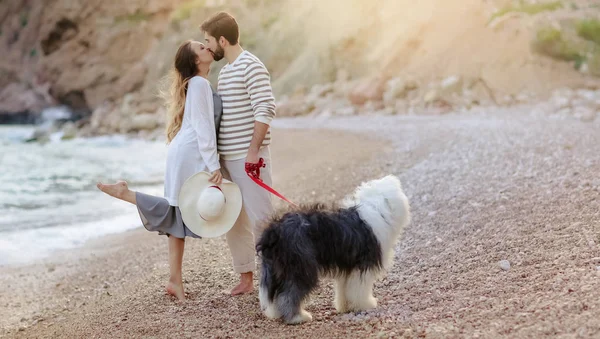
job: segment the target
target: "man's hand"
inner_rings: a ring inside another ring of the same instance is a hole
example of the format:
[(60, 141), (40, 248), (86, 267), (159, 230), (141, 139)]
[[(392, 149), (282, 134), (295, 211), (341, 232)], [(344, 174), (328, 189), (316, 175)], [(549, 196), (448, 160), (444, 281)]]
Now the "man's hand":
[(245, 161), (247, 163), (255, 164), (259, 162), (259, 158), (258, 153), (257, 151), (249, 150)]
[(245, 164), (245, 170), (247, 174), (253, 178), (261, 180), (260, 177), (260, 170), (262, 167), (266, 167), (266, 165), (263, 158), (259, 158), (257, 162), (253, 163), (247, 162)]
[(220, 170), (217, 170), (211, 173), (211, 178), (210, 176), (209, 181), (219, 185), (222, 183), (222, 178), (223, 178)]
[(269, 129), (269, 125), (261, 122), (255, 121), (254, 126), (254, 131), (248, 151), (246, 159), (246, 163), (255, 164), (259, 162), (259, 156), (258, 154), (263, 142), (266, 135)]

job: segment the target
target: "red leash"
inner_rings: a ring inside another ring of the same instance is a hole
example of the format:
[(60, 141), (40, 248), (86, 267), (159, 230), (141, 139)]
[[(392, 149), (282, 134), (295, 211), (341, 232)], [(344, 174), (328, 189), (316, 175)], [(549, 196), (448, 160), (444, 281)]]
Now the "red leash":
[(292, 205), (297, 207), (299, 206), (289, 200), (272, 188), (263, 182), (260, 178), (260, 167), (266, 167), (266, 165), (263, 158), (260, 158), (258, 163), (253, 164), (246, 162), (245, 167), (246, 172), (251, 179), (257, 184), (266, 190), (273, 194)]

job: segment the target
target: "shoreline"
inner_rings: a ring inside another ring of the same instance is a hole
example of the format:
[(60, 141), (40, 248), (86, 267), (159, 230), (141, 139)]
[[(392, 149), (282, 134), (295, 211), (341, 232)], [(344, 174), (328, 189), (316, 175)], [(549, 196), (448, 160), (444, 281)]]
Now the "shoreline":
[[(87, 242), (96, 240), (108, 235), (119, 234), (142, 227), (141, 222), (138, 215), (130, 213), (128, 203), (123, 202), (115, 204), (109, 217), (98, 220), (89, 220), (72, 223), (35, 228), (7, 230), (1, 233), (0, 244), (0, 268), (13, 268), (33, 264), (37, 261), (50, 260), (59, 253), (85, 247)], [(156, 195), (162, 194), (163, 184), (158, 185), (142, 185), (139, 190)], [(99, 196), (94, 200), (103, 199), (108, 202), (115, 202), (99, 191), (97, 192), (89, 192), (91, 197), (95, 193)], [(84, 206), (87, 200), (83, 200)]]
[[(10, 231), (3, 234), (4, 238), (0, 240), (0, 245), (2, 245), (2, 253), (4, 256), (0, 262), (0, 269), (7, 268), (12, 268), (31, 265), (38, 261), (50, 260), (64, 251), (76, 250), (87, 246), (87, 243), (108, 236), (115, 234), (121, 234), (141, 227), (141, 224), (135, 222), (135, 216), (127, 215), (118, 216), (97, 221), (86, 222), (79, 224), (73, 224), (65, 226), (52, 226), (39, 229), (20, 230)], [(94, 230), (99, 228), (105, 224), (110, 224), (109, 229), (104, 228), (101, 234), (91, 234)], [(45, 238), (59, 238), (55, 240), (42, 240)], [(34, 239), (35, 243), (31, 243), (30, 239)], [(26, 249), (21, 245), (27, 244)]]

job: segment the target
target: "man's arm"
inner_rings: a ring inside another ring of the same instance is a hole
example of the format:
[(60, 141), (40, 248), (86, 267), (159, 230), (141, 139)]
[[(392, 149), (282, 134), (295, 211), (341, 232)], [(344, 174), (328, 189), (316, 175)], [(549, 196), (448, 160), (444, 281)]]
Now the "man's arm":
[(263, 141), (269, 129), (270, 125), (258, 121), (254, 121), (254, 132), (252, 138), (251, 143), (248, 150), (248, 154), (246, 158), (246, 162), (253, 163), (258, 163), (259, 159), (258, 154)]
[(250, 97), (251, 103), (254, 113), (255, 120), (254, 125), (254, 131), (245, 162), (256, 163), (259, 161), (258, 153), (270, 126), (270, 123), (275, 115), (275, 100), (273, 96), (270, 81), (270, 76), (266, 68), (261, 63), (253, 63), (246, 68), (244, 76), (245, 85)]

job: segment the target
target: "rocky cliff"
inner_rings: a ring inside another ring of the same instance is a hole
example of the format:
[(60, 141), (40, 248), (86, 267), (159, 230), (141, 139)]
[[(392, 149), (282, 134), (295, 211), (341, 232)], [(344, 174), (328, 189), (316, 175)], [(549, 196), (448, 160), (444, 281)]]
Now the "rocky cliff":
[[(157, 93), (179, 43), (187, 38), (202, 39), (198, 26), (210, 13), (223, 9), (231, 11), (240, 21), (242, 45), (260, 57), (271, 71), (281, 115), (310, 114), (352, 114), (378, 112), (401, 113), (433, 107), (444, 109), (484, 104), (500, 105), (546, 97), (554, 90), (564, 87), (597, 87), (597, 77), (589, 71), (594, 59), (584, 50), (570, 59), (556, 57), (556, 50), (564, 45), (562, 40), (551, 41), (539, 51), (534, 43), (540, 39), (540, 23), (551, 25), (560, 33), (568, 20), (598, 14), (598, 7), (593, 1), (551, 2), (524, 2), (468, 0), (429, 0), (416, 2), (407, 0), (332, 0), (328, 1), (260, 0), (132, 0), (128, 1), (98, 0), (0, 0), (0, 123), (10, 121), (32, 122), (44, 107), (66, 105), (78, 119), (81, 134), (145, 132), (163, 125), (164, 115)], [(211, 74), (213, 82), (222, 62), (215, 65)]]
[(144, 83), (149, 72), (148, 53), (167, 30), (171, 12), (181, 1), (142, 0), (120, 1), (92, 0), (79, 1), (64, 0), (13, 0), (0, 2), (1, 35), (0, 40), (0, 52), (3, 56), (0, 66), (1, 77), (0, 112), (7, 113), (29, 112), (36, 113), (46, 106), (67, 105), (78, 115), (85, 117), (105, 103), (119, 101), (125, 94), (139, 90)]

